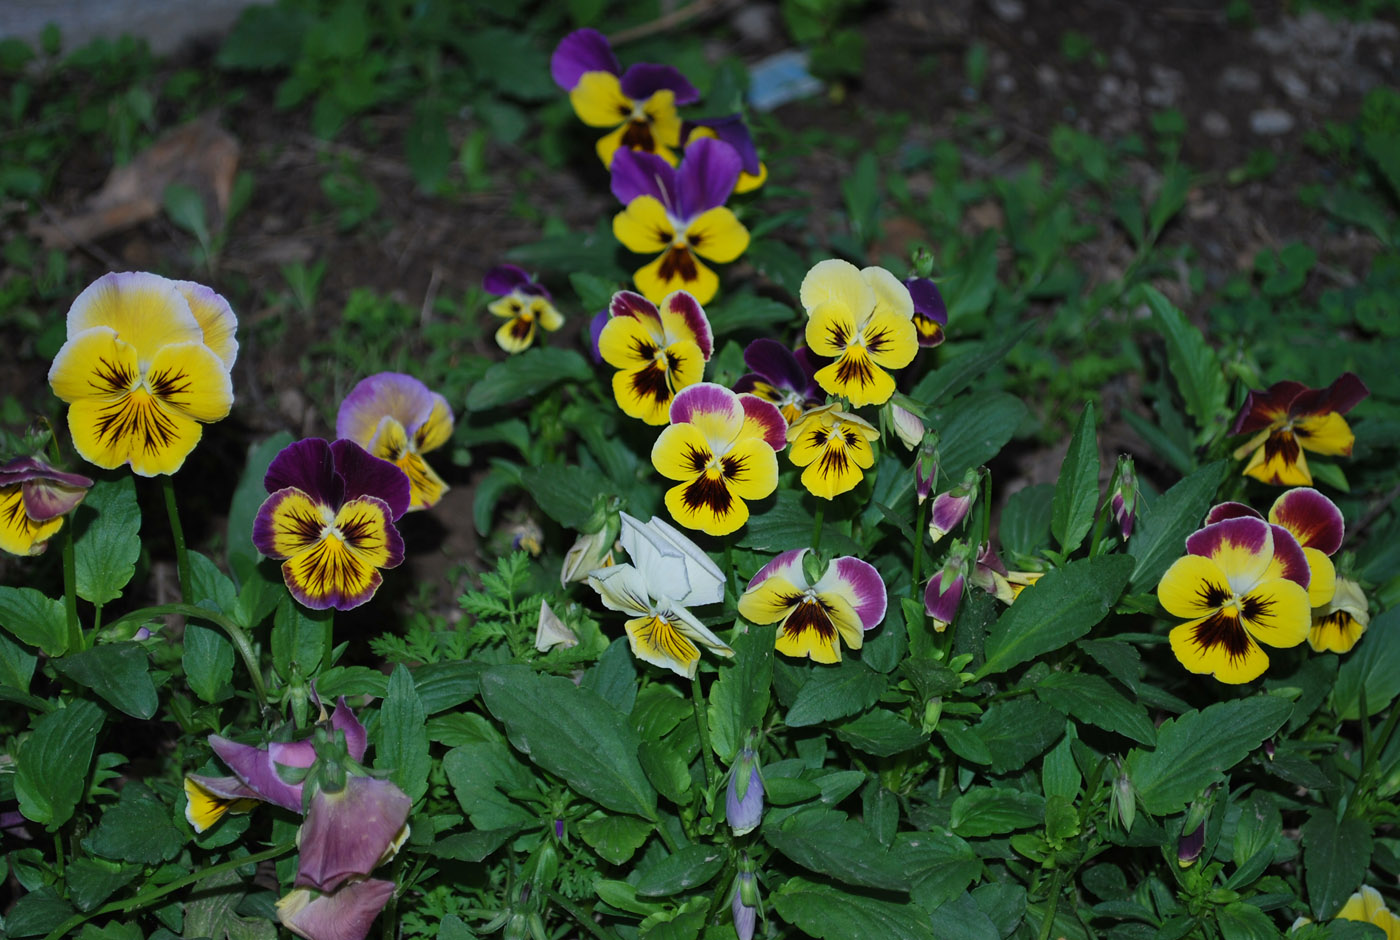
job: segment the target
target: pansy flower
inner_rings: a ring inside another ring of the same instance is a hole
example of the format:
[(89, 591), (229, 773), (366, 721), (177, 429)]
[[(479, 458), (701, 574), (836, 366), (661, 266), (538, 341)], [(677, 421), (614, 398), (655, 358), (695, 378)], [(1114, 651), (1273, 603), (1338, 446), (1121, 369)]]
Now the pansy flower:
[(1308, 637), (1309, 646), (1317, 652), (1347, 653), (1354, 647), (1369, 625), (1369, 604), (1358, 583), (1347, 578), (1338, 578), (1332, 598), (1324, 605), (1312, 611), (1312, 624)]
[(557, 331), (564, 323), (564, 318), (553, 305), (551, 296), (547, 289), (518, 266), (507, 264), (490, 269), (484, 277), (484, 290), (500, 298), (487, 306), (490, 313), (507, 321), (495, 332), (495, 340), (503, 351), (513, 354), (522, 352), (532, 345), (538, 327), (551, 332)]
[(699, 91), (674, 67), (655, 64), (635, 64), (623, 72), (605, 36), (593, 29), (580, 29), (562, 38), (550, 61), (551, 74), (556, 84), (569, 93), (571, 103), (580, 120), (589, 126), (614, 129), (597, 142), (597, 153), (605, 166), (611, 166), (619, 149), (657, 154), (673, 165), (677, 160), (674, 151), (680, 144), (681, 122), (675, 108), (698, 101)]
[(809, 549), (797, 549), (780, 554), (757, 572), (738, 602), (739, 615), (756, 624), (778, 623), (775, 645), (777, 651), (792, 657), (808, 657), (822, 664), (840, 662), (842, 644), (853, 650), (862, 648), (864, 633), (876, 627), (886, 614), (887, 596), (884, 583), (872, 565), (849, 555), (833, 559), (815, 584), (808, 582), (802, 562)]
[(262, 554), (281, 561), (285, 583), (295, 600), (312, 609), (350, 609), (368, 601), (383, 580), (378, 569), (395, 567), (403, 561), (403, 543), (394, 523), (410, 506), (410, 485), (407, 477), (396, 465), (373, 456), (351, 440), (327, 441), (315, 437), (291, 444), (274, 458), (263, 482), (270, 495), (259, 509), (254, 522), (253, 543)]
[[(1315, 608), (1323, 606), (1331, 600), (1336, 584), (1335, 567), (1330, 557), (1340, 548), (1344, 535), (1344, 521), (1341, 511), (1329, 498), (1313, 488), (1298, 487), (1286, 491), (1277, 498), (1268, 513), (1267, 520), (1274, 528), (1276, 564), (1280, 563), (1279, 559), (1293, 554), (1291, 545), (1281, 549), (1285, 541), (1295, 541), (1302, 548), (1309, 574), (1306, 580), (1295, 579), (1308, 588), (1310, 604)], [(1236, 502), (1227, 502), (1214, 506), (1204, 519), (1207, 525), (1227, 519), (1243, 517), (1266, 518), (1249, 506)]]
[(705, 364), (713, 353), (713, 337), (709, 323), (699, 302), (686, 291), (678, 291), (665, 297), (658, 306), (640, 295), (629, 291), (614, 294), (609, 309), (610, 318), (599, 333), (598, 346), (603, 360), (619, 370), (613, 377), (613, 393), (620, 409), (626, 414), (652, 425), (668, 424), (670, 406), (677, 391), (701, 381)]
[[(1280, 648), (1295, 647), (1307, 637), (1312, 621), (1306, 585), (1284, 575), (1302, 566), (1306, 575), (1306, 562), (1299, 547), (1297, 559), (1276, 560), (1275, 529), (1262, 519), (1240, 516), (1211, 524), (1190, 535), (1186, 544), (1188, 554), (1174, 562), (1159, 582), (1157, 592), (1160, 603), (1171, 615), (1188, 619), (1170, 632), (1170, 644), (1179, 661), (1191, 672), (1210, 675), (1227, 684), (1250, 682), (1266, 670), (1269, 660), (1260, 643)], [(1298, 545), (1286, 532), (1276, 546)]]
[(703, 625), (687, 608), (721, 601), (724, 595), (724, 576), (707, 555), (685, 536), (656, 517), (644, 524), (623, 512), (620, 540), (632, 562), (597, 569), (589, 577), (589, 583), (599, 594), (605, 607), (631, 616), (624, 626), (635, 657), (692, 679), (698, 670), (700, 644), (725, 657), (733, 656), (733, 650)]
[(1313, 481), (1303, 450), (1327, 456), (1350, 456), (1354, 442), (1354, 436), (1343, 415), (1370, 394), (1367, 387), (1357, 376), (1349, 372), (1343, 374), (1326, 389), (1312, 389), (1298, 382), (1285, 381), (1274, 384), (1266, 391), (1250, 391), (1230, 433), (1254, 435), (1234, 452), (1235, 459), (1249, 458), (1242, 473), (1269, 484), (1292, 486), (1310, 486)]
[(817, 365), (809, 351), (804, 346), (792, 351), (780, 341), (768, 338), (759, 338), (750, 342), (744, 350), (744, 362), (751, 371), (740, 378), (733, 388), (738, 393), (751, 393), (776, 405), (787, 423), (791, 425), (808, 409), (820, 404), (824, 396), (815, 379)]
[(33, 456), (13, 459), (0, 467), (0, 551), (18, 555), (38, 555), (45, 551), (49, 540), (61, 529), (63, 517), (81, 503), (94, 481), (84, 476), (59, 471)]
[(310, 940), (364, 940), (369, 934), (373, 923), (395, 892), (395, 882), (381, 879), (365, 879), (350, 882), (330, 894), (306, 888), (295, 888), (276, 902), (276, 910), (279, 922), (295, 935)]
[(786, 446), (786, 424), (776, 406), (753, 395), (739, 395), (715, 383), (699, 383), (677, 393), (670, 409), (671, 424), (661, 432), (652, 449), (652, 464), (663, 477), (680, 482), (666, 492), (665, 503), (673, 518), (682, 525), (715, 536), (726, 535), (740, 528), (750, 516), (745, 500), (763, 499), (776, 489), (778, 473), (776, 451)]
[(918, 336), (918, 345), (925, 347), (939, 346), (945, 339), (948, 316), (946, 304), (935, 282), (927, 278), (912, 277), (905, 279), (904, 284), (910, 293), (914, 310), (912, 320)]
[(789, 458), (795, 466), (806, 467), (800, 481), (813, 494), (829, 500), (855, 487), (863, 477), (863, 470), (874, 466), (874, 453), (871, 443), (879, 438), (879, 431), (867, 421), (844, 411), (832, 404), (810, 410), (788, 429)]
[(688, 146), (690, 142), (708, 137), (713, 137), (731, 146), (740, 157), (742, 170), (734, 189), (735, 194), (742, 194), (759, 188), (766, 182), (768, 171), (759, 156), (747, 124), (741, 114), (736, 113), (725, 117), (682, 122), (682, 135), (684, 143)]
[(922, 445), (927, 431), (922, 419), (919, 415), (891, 401), (887, 404), (890, 426), (896, 438), (911, 452)]
[(925, 587), (925, 610), (932, 621), (936, 632), (943, 633), (956, 617), (967, 584), (968, 558), (969, 551), (965, 544), (957, 542), (945, 562), (930, 578)]
[(718, 290), (719, 276), (698, 259), (704, 258), (721, 264), (735, 260), (749, 247), (749, 232), (724, 204), (733, 189), (741, 169), (739, 155), (730, 146), (712, 139), (700, 139), (688, 147), (678, 170), (657, 156), (631, 152), (620, 153), (612, 165), (612, 192), (626, 206), (613, 220), (614, 235), (628, 250), (645, 255), (657, 254), (656, 259), (634, 273), (634, 282), (643, 295), (656, 302), (673, 290), (686, 289), (702, 304), (710, 302)]
[(423, 454), (441, 447), (450, 439), (454, 425), (454, 413), (443, 396), (430, 390), (419, 379), (400, 373), (385, 372), (370, 376), (357, 383), (343, 401), (338, 412), (336, 424), (336, 437), (353, 441), (374, 456), (393, 463), (407, 476), (410, 486), (410, 511), (435, 506), (449, 487), (425, 461)]
[[(128, 463), (137, 475), (152, 476), (176, 472), (202, 436), (202, 425), (227, 416), (233, 399), (229, 369), (238, 348), (232, 339), (233, 315), (218, 295), (147, 273), (111, 273), (100, 278), (78, 295), (67, 315), (67, 340), (54, 359), (47, 378), (56, 395), (69, 404), (68, 423), (75, 449), (87, 461), (109, 470)], [(210, 346), (190, 298), (209, 327)]]
[(885, 403), (895, 392), (895, 379), (885, 370), (902, 368), (911, 362), (918, 348), (918, 335), (912, 319), (914, 308), (909, 290), (887, 270), (877, 267), (858, 268), (844, 260), (830, 259), (818, 263), (807, 273), (800, 288), (800, 299), (807, 312), (806, 343), (814, 354), (836, 360), (816, 372), (817, 382), (830, 394), (845, 397), (853, 406)]

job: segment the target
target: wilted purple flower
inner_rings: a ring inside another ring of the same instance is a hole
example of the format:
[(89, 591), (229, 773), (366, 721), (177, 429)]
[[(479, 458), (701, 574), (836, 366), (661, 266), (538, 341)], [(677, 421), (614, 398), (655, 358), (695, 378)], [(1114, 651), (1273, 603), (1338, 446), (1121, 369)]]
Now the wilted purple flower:
[(63, 516), (75, 509), (83, 500), (94, 481), (84, 476), (63, 472), (34, 457), (21, 457), (0, 465), (0, 550), (19, 555), (39, 555), (46, 549), (49, 539), (61, 529)]
[(751, 371), (740, 378), (732, 390), (739, 393), (751, 393), (776, 405), (790, 426), (804, 411), (821, 403), (825, 397), (814, 377), (818, 367), (813, 356), (805, 346), (793, 351), (779, 341), (762, 337), (749, 343), (744, 352), (744, 361)]
[(738, 874), (733, 894), (732, 905), (733, 926), (740, 940), (751, 940), (755, 933), (758, 910), (758, 901), (756, 880), (752, 871), (743, 868)]
[(1198, 860), (1203, 850), (1205, 835), (1205, 822), (1201, 822), (1190, 834), (1183, 834), (1178, 840), (1178, 865), (1183, 868), (1188, 868)]
[(990, 543), (984, 543), (980, 549), (969, 579), (972, 585), (983, 590), (1005, 603), (1010, 604), (1014, 599), (1015, 593), (1008, 579), (1008, 571), (1004, 564), (992, 548)]
[(905, 286), (909, 289), (914, 305), (913, 321), (917, 332), (919, 346), (935, 347), (945, 340), (945, 330), (948, 320), (947, 307), (936, 284), (928, 278), (912, 277), (905, 280)]
[(764, 788), (760, 774), (756, 752), (746, 746), (740, 752), (731, 770), (726, 797), (726, 819), (736, 836), (742, 836), (756, 828), (761, 820), (764, 807)]
[(374, 921), (394, 893), (394, 883), (386, 880), (369, 879), (347, 883), (335, 892), (328, 894), (298, 887), (276, 902), (278, 919), (288, 930), (307, 940), (365, 940)]
[(300, 860), (295, 887), (310, 887), (329, 892), (334, 891), (350, 879), (365, 876), (395, 853), (407, 834), (407, 819), (413, 801), (392, 781), (365, 776), (348, 776), (341, 790), (331, 791), (324, 786), (316, 788), (298, 838)]

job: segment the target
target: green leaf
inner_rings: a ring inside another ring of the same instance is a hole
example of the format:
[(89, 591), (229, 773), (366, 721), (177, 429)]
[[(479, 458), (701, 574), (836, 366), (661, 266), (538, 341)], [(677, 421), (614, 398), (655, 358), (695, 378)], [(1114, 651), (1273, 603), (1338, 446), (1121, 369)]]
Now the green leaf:
[(720, 667), (719, 677), (710, 687), (708, 701), (708, 719), (713, 750), (724, 764), (732, 763), (750, 730), (761, 727), (770, 702), (773, 666), (773, 641), (757, 629), (751, 629), (736, 637), (733, 643), (735, 655)]
[(930, 912), (930, 918), (938, 940), (1000, 940), (1001, 935), (993, 921), (979, 906), (971, 894), (965, 892)]
[(389, 776), (412, 800), (417, 801), (426, 791), (432, 763), (429, 752), (425, 709), (410, 673), (404, 665), (399, 664), (390, 677), (376, 728), (376, 770), (389, 770)]
[(558, 94), (558, 90), (549, 77), (549, 58), (532, 34), (520, 30), (501, 27), (477, 27), (452, 38), (453, 44), (459, 47), (479, 80), (514, 98), (529, 101), (546, 101)]
[(237, 588), (229, 578), (221, 572), (213, 561), (199, 552), (189, 551), (193, 597), (190, 603), (231, 616), (235, 614), (237, 607)]
[(944, 827), (935, 827), (928, 832), (898, 834), (892, 853), (901, 861), (911, 880), (911, 896), (919, 906), (930, 912), (964, 892), (968, 885), (982, 872), (982, 862), (970, 844)]
[(27, 694), (38, 659), (3, 634), (0, 634), (0, 684)]
[(404, 138), (405, 156), (415, 181), (424, 193), (437, 193), (445, 183), (451, 165), (453, 150), (447, 133), (449, 110), (440, 98), (429, 96), (418, 100), (413, 107), (413, 116)]
[(614, 294), (621, 289), (621, 283), (586, 272), (574, 272), (569, 275), (569, 281), (583, 308), (587, 311), (599, 312), (607, 309)]
[(189, 687), (205, 702), (214, 703), (229, 696), (234, 664), (234, 649), (220, 631), (189, 622), (185, 629), (182, 662)]
[(518, 761), (503, 738), (463, 744), (450, 750), (443, 758), (443, 767), (459, 804), (468, 815), (473, 827), (479, 830), (504, 829), (514, 831), (537, 822), (537, 814), (506, 797), (507, 792), (532, 790), (536, 786), (534, 778), (527, 767)]
[(1257, 695), (1250, 698), (1218, 703), (1200, 711), (1193, 710), (1165, 722), (1157, 729), (1157, 747), (1149, 752), (1134, 748), (1127, 757), (1127, 772), (1143, 808), (1151, 814), (1164, 815), (1180, 811), (1208, 786), (1224, 779), (1224, 773), (1242, 760), (1282, 726), (1292, 711), (1292, 703), (1284, 697)]
[(509, 840), (515, 829), (481, 830), (454, 833), (433, 843), (427, 848), (427, 853), (436, 857), (472, 862), (480, 862)]
[(0, 626), (21, 642), (36, 647), (51, 657), (62, 656), (68, 648), (67, 621), (62, 601), (48, 597), (36, 589), (0, 586)]
[(804, 727), (853, 715), (873, 705), (885, 688), (887, 679), (857, 660), (845, 659), (837, 666), (817, 667), (812, 670), (806, 683), (801, 687), (785, 719), (788, 727)]
[(105, 810), (97, 827), (83, 843), (93, 853), (114, 860), (152, 865), (175, 858), (185, 842), (185, 836), (172, 822), (170, 808), (159, 802), (152, 793), (143, 786), (129, 783), (123, 790), (121, 800)]
[(123, 475), (113, 480), (99, 480), (89, 491), (83, 503), (74, 513), (76, 590), (80, 598), (96, 604), (105, 604), (120, 597), (122, 590), (132, 577), (141, 547), (139, 534), (141, 520), (132, 475)]
[(853, 940), (857, 938), (879, 938), (883, 940), (934, 940), (934, 934), (927, 915), (916, 905), (880, 900), (864, 894), (851, 894), (829, 884), (811, 882), (801, 877), (787, 879), (771, 899), (780, 917), (812, 936), (829, 940)]
[(1132, 559), (1119, 555), (1104, 555), (1075, 561), (1049, 572), (1000, 616), (990, 630), (985, 646), (986, 661), (976, 674), (979, 678), (1002, 672), (1042, 654), (1056, 650), (1088, 633), (1108, 612), (1121, 594), (1134, 565)]
[(900, 860), (879, 843), (864, 825), (848, 818), (841, 812), (824, 808), (801, 809), (775, 825), (771, 822), (763, 824), (762, 833), (767, 842), (792, 861), (817, 873), (827, 875), (849, 884), (886, 890), (909, 890), (909, 880)]
[(269, 920), (238, 916), (236, 911), (247, 892), (247, 885), (238, 871), (223, 871), (200, 881), (200, 890), (184, 903), (184, 919), (182, 935), (186, 937), (210, 937), (223, 940), (275, 940), (277, 930)]
[(1100, 466), (1094, 406), (1091, 402), (1086, 404), (1072, 437), (1056, 483), (1052, 511), (1052, 530), (1063, 554), (1067, 556), (1077, 549), (1092, 526), (1099, 500), (1099, 485), (1098, 478)]
[(80, 911), (90, 912), (141, 873), (141, 867), (134, 865), (126, 865), (98, 858), (81, 857), (71, 861), (65, 868), (65, 877), (69, 895)]
[(1218, 908), (1216, 912), (1217, 922), (1224, 940), (1276, 940), (1282, 936), (1268, 915), (1255, 905), (1244, 901), (1235, 901)]
[[(793, 544), (806, 544), (811, 537), (814, 526), (814, 516), (804, 507), (802, 494), (780, 487), (771, 506), (762, 512), (753, 515), (737, 544), (738, 547), (761, 551), (779, 552), (789, 550)], [(861, 546), (839, 530), (828, 520), (822, 534), (823, 548), (832, 552), (862, 554)]]
[(1152, 590), (1171, 563), (1185, 553), (1185, 538), (1199, 527), (1229, 469), (1228, 461), (1217, 461), (1202, 468), (1182, 479), (1148, 505), (1140, 505), (1136, 528), (1127, 550), (1137, 561), (1129, 584), (1134, 591)]
[(692, 783), (683, 744), (673, 740), (660, 740), (643, 738), (638, 749), (638, 759), (648, 779), (662, 795), (675, 804), (684, 806), (687, 802)]
[(580, 794), (609, 809), (655, 819), (656, 794), (636, 758), (640, 740), (620, 712), (593, 693), (578, 687), (566, 678), (539, 675), (528, 667), (510, 665), (491, 668), (482, 676), (481, 693), (488, 710), (505, 725), (512, 744), (537, 765), (562, 777)]
[(15, 938), (45, 935), (60, 926), (73, 914), (74, 908), (65, 900), (57, 896), (53, 889), (46, 885), (41, 885), (20, 895), (12, 908), (6, 913), (3, 926), (8, 937)]
[(51, 662), (57, 670), (74, 681), (91, 689), (111, 705), (128, 715), (143, 720), (154, 716), (158, 707), (157, 691), (149, 673), (150, 662), (145, 649), (137, 642), (119, 642), (100, 646)]
[(976, 837), (1002, 834), (1016, 830), (1042, 825), (1045, 801), (1041, 795), (1013, 789), (977, 786), (960, 795), (951, 807), (950, 826), (955, 833), (964, 837)]
[(1028, 486), (1016, 491), (1008, 499), (1002, 513), (999, 531), (1003, 547), (1009, 553), (1030, 556), (1037, 554), (1042, 548), (1048, 547), (1053, 513), (1053, 503), (1056, 487), (1047, 483)]
[(864, 752), (879, 757), (889, 757), (907, 750), (927, 746), (928, 737), (923, 732), (892, 712), (885, 709), (876, 708), (835, 727), (838, 738)]
[(1354, 719), (1360, 717), (1360, 698), (1364, 689), (1368, 717), (1386, 710), (1400, 691), (1400, 607), (1395, 607), (1374, 618), (1358, 644), (1340, 666), (1332, 693), (1332, 707), (1340, 719)]
[(163, 207), (165, 212), (175, 224), (195, 237), (200, 245), (209, 245), (211, 236), (202, 195), (194, 187), (181, 183), (170, 183), (163, 192)]
[(591, 376), (591, 367), (578, 351), (558, 347), (532, 348), (493, 366), (468, 394), (466, 404), (469, 411), (481, 411), (512, 403), (537, 395), (561, 381), (584, 381)]
[(1155, 729), (1145, 707), (1138, 703), (1131, 702), (1102, 677), (1090, 674), (1056, 672), (1035, 683), (1035, 693), (1042, 701), (1061, 712), (1083, 722), (1105, 730), (1121, 734), (1147, 746), (1153, 746), (1156, 741)]
[(1372, 851), (1372, 829), (1368, 820), (1357, 818), (1338, 819), (1331, 810), (1318, 807), (1302, 828), (1306, 888), (1314, 916), (1320, 920), (1331, 919), (1361, 885), (1371, 861)]
[(910, 398), (929, 406), (933, 406), (956, 394), (1005, 359), (1010, 350), (1036, 325), (1028, 322), (1001, 335), (1000, 339), (959, 347), (956, 354), (930, 372), (918, 383), (910, 394)]
[(863, 244), (868, 244), (877, 238), (879, 233), (878, 217), (881, 199), (878, 163), (874, 152), (867, 150), (857, 159), (855, 166), (842, 180), (840, 185), (848, 217), (857, 239)]
[(103, 712), (96, 704), (85, 700), (76, 700), (43, 716), (36, 722), (30, 735), (19, 745), (16, 755), (14, 788), (24, 817), (54, 830), (69, 820), (86, 788), (86, 777), (99, 730), (103, 722)]
[(1021, 698), (995, 703), (989, 706), (976, 727), (975, 733), (986, 748), (991, 759), (991, 768), (994, 773), (1002, 774), (1021, 769), (1062, 735), (1064, 724), (1062, 716), (1050, 707), (1026, 698)]
[(625, 864), (648, 838), (653, 829), (652, 823), (627, 815), (605, 815), (600, 812), (580, 821), (576, 828), (583, 840), (605, 860), (616, 865)]
[(487, 667), (484, 663), (469, 661), (451, 661), (442, 663), (426, 664), (412, 670), (416, 691), (426, 715), (433, 715), (456, 707), (475, 697), (479, 693), (481, 675)]
[(957, 266), (957, 273), (943, 279), (940, 286), (947, 303), (949, 323), (958, 324), (970, 318), (982, 315), (990, 305), (997, 286), (997, 249), (1000, 242), (1000, 232), (989, 230), (980, 234), (968, 253)]
[(980, 466), (995, 457), (1012, 437), (1027, 413), (1026, 405), (1018, 398), (1005, 393), (993, 392), (969, 396), (950, 405), (940, 423), (935, 425), (939, 435), (940, 478), (955, 481), (960, 480), (967, 470)]
[(1205, 438), (1223, 423), (1228, 387), (1218, 355), (1199, 330), (1169, 300), (1153, 287), (1144, 284), (1139, 289), (1161, 328), (1167, 346), (1168, 364), (1189, 414), (1195, 419)]
[(227, 547), (226, 556), (229, 569), (241, 586), (249, 580), (262, 557), (253, 545), (251, 538), (254, 519), (259, 508), (268, 495), (262, 482), (273, 458), (294, 440), (288, 431), (279, 431), (270, 437), (249, 447), (247, 458), (231, 501), (226, 532)]
[(674, 895), (705, 884), (713, 878), (724, 865), (725, 851), (712, 845), (692, 844), (664, 858), (642, 871), (637, 882), (637, 894), (643, 896), (662, 897)]
[(771, 330), (792, 322), (798, 315), (791, 306), (747, 291), (740, 291), (707, 308), (706, 312), (714, 335), (718, 337), (741, 331), (758, 331)]
[(285, 593), (279, 601), (270, 635), (270, 642), (274, 670), (285, 680), (291, 680), (295, 676), (306, 678), (316, 675), (322, 663), (327, 659), (332, 647), (333, 610), (318, 611), (304, 608)]
[(565, 528), (581, 530), (593, 516), (597, 498), (618, 491), (618, 487), (601, 474), (579, 466), (556, 463), (550, 463), (523, 469), (520, 474), (520, 483), (545, 513)]

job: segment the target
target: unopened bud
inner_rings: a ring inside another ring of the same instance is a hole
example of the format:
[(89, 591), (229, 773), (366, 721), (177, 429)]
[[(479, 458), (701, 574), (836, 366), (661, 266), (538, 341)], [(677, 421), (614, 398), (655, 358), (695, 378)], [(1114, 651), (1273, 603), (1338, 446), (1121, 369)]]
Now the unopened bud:
[(1113, 491), (1110, 502), (1111, 510), (1124, 542), (1130, 537), (1133, 530), (1138, 500), (1138, 490), (1132, 456), (1123, 455), (1118, 458), (1116, 473), (1117, 483)]
[(1187, 868), (1194, 864), (1199, 858), (1203, 850), (1205, 837), (1205, 823), (1203, 822), (1193, 830), (1181, 836), (1178, 841), (1177, 861), (1180, 867)]
[(912, 451), (920, 445), (923, 440), (925, 432), (924, 424), (918, 415), (890, 401), (890, 421), (896, 436), (906, 448)]
[(764, 789), (759, 770), (757, 753), (746, 746), (740, 752), (731, 770), (726, 797), (726, 819), (736, 836), (742, 836), (756, 828), (761, 821), (764, 808)]
[(1111, 796), (1112, 807), (1123, 827), (1125, 832), (1130, 832), (1135, 818), (1135, 791), (1131, 781), (1126, 774), (1120, 774), (1115, 783)]

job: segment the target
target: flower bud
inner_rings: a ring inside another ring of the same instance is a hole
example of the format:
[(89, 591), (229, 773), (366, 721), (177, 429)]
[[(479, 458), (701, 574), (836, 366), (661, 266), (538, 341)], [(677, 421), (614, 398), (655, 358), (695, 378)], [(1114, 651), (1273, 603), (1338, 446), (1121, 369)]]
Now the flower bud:
[(920, 445), (924, 438), (925, 428), (923, 423), (919, 416), (891, 401), (889, 405), (890, 422), (896, 436), (906, 448), (912, 451)]
[(1112, 494), (1110, 502), (1112, 514), (1125, 542), (1131, 535), (1135, 519), (1138, 497), (1138, 491), (1133, 460), (1130, 455), (1119, 456), (1115, 475), (1117, 482)]
[(1111, 795), (1111, 808), (1123, 826), (1125, 832), (1130, 832), (1135, 818), (1135, 791), (1131, 781), (1126, 773), (1121, 773), (1115, 782)]
[(758, 898), (756, 880), (753, 873), (749, 871), (741, 871), (737, 877), (732, 903), (733, 925), (739, 940), (751, 940), (755, 933), (758, 909)]
[(975, 501), (980, 481), (980, 472), (976, 470), (969, 470), (961, 482), (949, 490), (938, 495), (934, 500), (929, 527), (930, 536), (935, 544), (963, 522)]
[(1203, 850), (1205, 837), (1205, 823), (1203, 820), (1196, 828), (1188, 833), (1183, 830), (1183, 834), (1178, 841), (1177, 863), (1182, 868), (1188, 868), (1198, 860)]
[(1004, 603), (1010, 604), (1014, 598), (1014, 592), (1007, 578), (1007, 568), (992, 549), (990, 543), (984, 543), (979, 552), (970, 579), (972, 585), (985, 591)]
[(757, 753), (746, 746), (740, 752), (731, 770), (726, 797), (726, 819), (736, 836), (742, 836), (756, 828), (761, 821), (764, 807), (764, 789), (759, 770)]
[(955, 618), (964, 590), (967, 565), (967, 550), (965, 545), (958, 543), (942, 568), (931, 577), (925, 589), (925, 609), (934, 622), (934, 630), (942, 633)]
[(600, 520), (589, 520), (599, 522), (600, 526), (596, 531), (581, 534), (566, 554), (561, 570), (560, 579), (561, 586), (566, 586), (569, 582), (586, 580), (591, 571), (611, 565), (615, 543), (619, 535), (621, 526), (620, 515), (616, 508), (604, 506)]
[(570, 648), (577, 646), (579, 641), (575, 632), (554, 613), (546, 601), (542, 601), (534, 645), (538, 652), (547, 652), (555, 646)]

